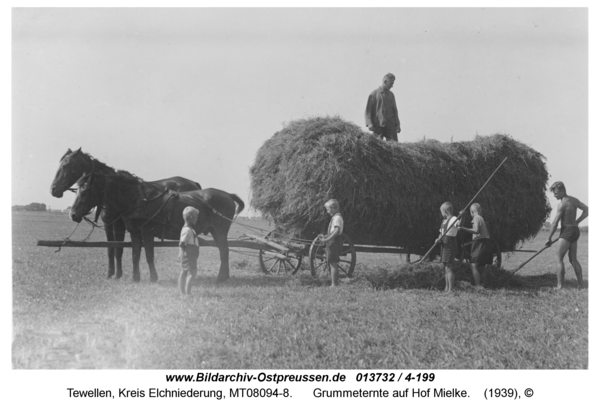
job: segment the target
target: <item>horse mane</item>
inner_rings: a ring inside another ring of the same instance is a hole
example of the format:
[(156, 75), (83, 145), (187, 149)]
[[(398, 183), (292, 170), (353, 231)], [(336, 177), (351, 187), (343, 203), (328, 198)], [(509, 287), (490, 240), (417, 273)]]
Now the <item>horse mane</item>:
[(112, 177), (121, 181), (133, 184), (139, 184), (144, 183), (143, 179), (127, 171), (123, 170), (116, 170), (114, 175)]
[(78, 152), (94, 163), (94, 173), (101, 173), (107, 175), (115, 176), (120, 179), (127, 182), (134, 183), (141, 183), (145, 182), (143, 179), (126, 170), (119, 170), (109, 166), (91, 155), (91, 154), (81, 151)]
[[(111, 167), (94, 157), (90, 154), (79, 150), (79, 154), (83, 155), (85, 157), (94, 164), (94, 171), (97, 172), (105, 174), (114, 174), (118, 171)], [(66, 154), (62, 157), (65, 158)]]

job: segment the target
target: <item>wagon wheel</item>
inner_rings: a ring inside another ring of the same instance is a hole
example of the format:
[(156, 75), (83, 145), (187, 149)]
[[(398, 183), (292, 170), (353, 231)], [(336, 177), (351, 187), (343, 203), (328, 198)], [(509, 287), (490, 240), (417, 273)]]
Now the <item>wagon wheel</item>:
[[(318, 237), (314, 239), (310, 248), (309, 254), (311, 273), (313, 277), (318, 278), (330, 276), (330, 272), (329, 265), (326, 258), (326, 254), (325, 245), (321, 243), (320, 239)], [(353, 241), (351, 239), (347, 234), (342, 233), (343, 247), (338, 264), (340, 271), (346, 274), (347, 278), (353, 276), (356, 263), (356, 252)]]
[[(285, 275), (291, 272), (292, 275), (296, 274), (301, 265), (302, 259), (302, 253), (294, 251), (293, 249), (282, 251), (275, 248), (268, 250), (259, 250), (259, 260), (262, 271), (267, 274)], [(280, 245), (288, 247), (288, 242), (274, 238), (275, 234), (275, 231), (271, 231), (264, 237), (267, 239)]]

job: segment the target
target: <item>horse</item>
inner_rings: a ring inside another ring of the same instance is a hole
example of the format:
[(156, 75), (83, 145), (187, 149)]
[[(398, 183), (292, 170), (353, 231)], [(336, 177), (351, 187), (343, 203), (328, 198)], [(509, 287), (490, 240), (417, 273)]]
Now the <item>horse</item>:
[[(75, 151), (69, 150), (61, 157), (59, 166), (50, 188), (52, 196), (61, 198), (64, 192), (70, 189), (84, 173), (96, 172), (107, 175), (116, 175), (116, 170), (79, 149)], [(107, 241), (124, 241), (126, 229), (124, 221), (119, 217), (118, 213), (113, 212), (108, 208), (97, 207), (95, 222), (101, 214)], [(175, 191), (188, 191), (201, 189), (200, 184), (185, 178), (176, 176), (151, 182), (159, 187), (168, 188)], [(108, 278), (116, 277), (118, 279), (122, 277), (122, 260), (123, 248), (108, 248)], [(115, 270), (115, 260), (116, 262), (116, 273)]]
[(244, 202), (236, 195), (212, 188), (183, 192), (177, 192), (167, 189), (161, 189), (154, 183), (147, 183), (130, 173), (118, 170), (113, 176), (100, 173), (86, 173), (78, 181), (78, 191), (70, 212), (71, 220), (80, 223), (84, 215), (92, 211), (94, 207), (104, 206), (118, 213), (125, 223), (127, 229), (130, 233), (132, 244), (133, 280), (138, 283), (140, 279), (139, 262), (143, 244), (149, 267), (151, 282), (157, 282), (158, 276), (154, 263), (154, 237), (178, 241), (184, 222), (182, 214), (185, 207), (192, 206), (200, 212), (194, 228), (198, 234), (211, 234), (220, 252), (220, 266), (217, 283), (229, 279), (229, 250), (227, 236), (232, 221), (245, 207)]

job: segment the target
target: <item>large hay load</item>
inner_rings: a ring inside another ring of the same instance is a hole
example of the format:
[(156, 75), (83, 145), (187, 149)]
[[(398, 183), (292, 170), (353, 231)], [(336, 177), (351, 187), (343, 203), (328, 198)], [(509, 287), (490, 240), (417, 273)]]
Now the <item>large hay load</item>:
[(503, 251), (513, 250), (519, 242), (536, 235), (551, 211), (545, 193), (548, 177), (543, 155), (507, 135), (477, 136), (473, 141), (448, 143), (426, 140), (414, 143), (394, 143), (384, 142), (339, 117), (318, 117), (293, 121), (264, 143), (257, 153), (255, 162), (251, 169), (252, 206), (274, 221), (279, 229), (295, 236), (311, 239), (326, 228), (329, 218), (324, 209), (324, 203), (333, 197), (340, 201), (346, 231), (357, 244), (392, 246), (416, 249), (429, 248), (437, 237), (441, 219), (439, 206), (446, 201), (453, 203), (456, 213), (466, 206), (504, 158), (508, 159), (477, 198), (483, 209), (483, 215), (492, 236)]

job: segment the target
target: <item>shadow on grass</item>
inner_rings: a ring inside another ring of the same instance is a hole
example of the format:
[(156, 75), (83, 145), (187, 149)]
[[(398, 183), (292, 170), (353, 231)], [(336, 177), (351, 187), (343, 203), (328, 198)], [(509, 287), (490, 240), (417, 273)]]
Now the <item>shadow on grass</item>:
[(231, 276), (228, 280), (218, 283), (216, 277), (204, 276), (199, 276), (194, 280), (195, 286), (216, 287), (280, 287), (289, 286), (290, 282), (296, 279), (292, 276), (273, 276), (261, 274), (254, 275)]
[[(329, 287), (331, 284), (331, 280), (327, 278), (315, 279), (309, 273), (299, 273), (295, 275), (275, 276), (261, 274), (259, 275), (232, 277), (228, 280), (217, 284), (216, 279), (208, 277), (196, 277), (195, 284), (201, 286), (224, 287), (307, 287), (311, 288), (324, 287)], [(352, 285), (365, 279), (358, 278), (349, 278), (344, 275), (340, 277), (340, 285)]]
[[(380, 267), (363, 269), (355, 272), (354, 276), (350, 278), (341, 273), (340, 282), (342, 286), (354, 287), (363, 286), (379, 290), (401, 289), (444, 290), (445, 285), (444, 270), (440, 263), (425, 263), (418, 265), (403, 265), (396, 267), (384, 268)], [(203, 275), (197, 276), (194, 282), (194, 287), (234, 287), (306, 287), (310, 288), (327, 287), (331, 285), (331, 280), (327, 278), (314, 279), (309, 273), (299, 273), (295, 275), (276, 276), (263, 274), (244, 275), (238, 276), (232, 275), (227, 281), (217, 282), (216, 276)], [(488, 290), (499, 290), (530, 291), (550, 290), (556, 287), (556, 274), (550, 274), (527, 276), (512, 275), (509, 271), (491, 266), (486, 266), (486, 272), (487, 276), (483, 286)], [(453, 269), (455, 274), (455, 286), (457, 290), (474, 290), (471, 268), (466, 264), (456, 264)], [(161, 286), (177, 288), (177, 279), (169, 280), (160, 280), (157, 284)], [(577, 281), (573, 279), (567, 279), (564, 285), (566, 289), (577, 288)], [(588, 288), (587, 281), (584, 281), (584, 288)]]
[[(229, 288), (234, 287), (319, 287), (330, 286), (331, 280), (327, 278), (317, 279), (313, 278), (309, 271), (300, 271), (295, 275), (269, 275), (261, 273), (238, 275), (232, 273), (229, 279), (223, 282), (217, 282), (217, 275), (198, 275), (194, 280), (194, 287), (212, 287), (214, 288), (225, 287)], [(169, 279), (161, 279), (157, 282), (152, 284), (167, 288), (177, 288), (178, 284), (178, 279), (173, 278)], [(357, 278), (348, 278), (343, 273), (340, 279), (341, 284), (347, 285), (352, 284), (357, 281)]]

